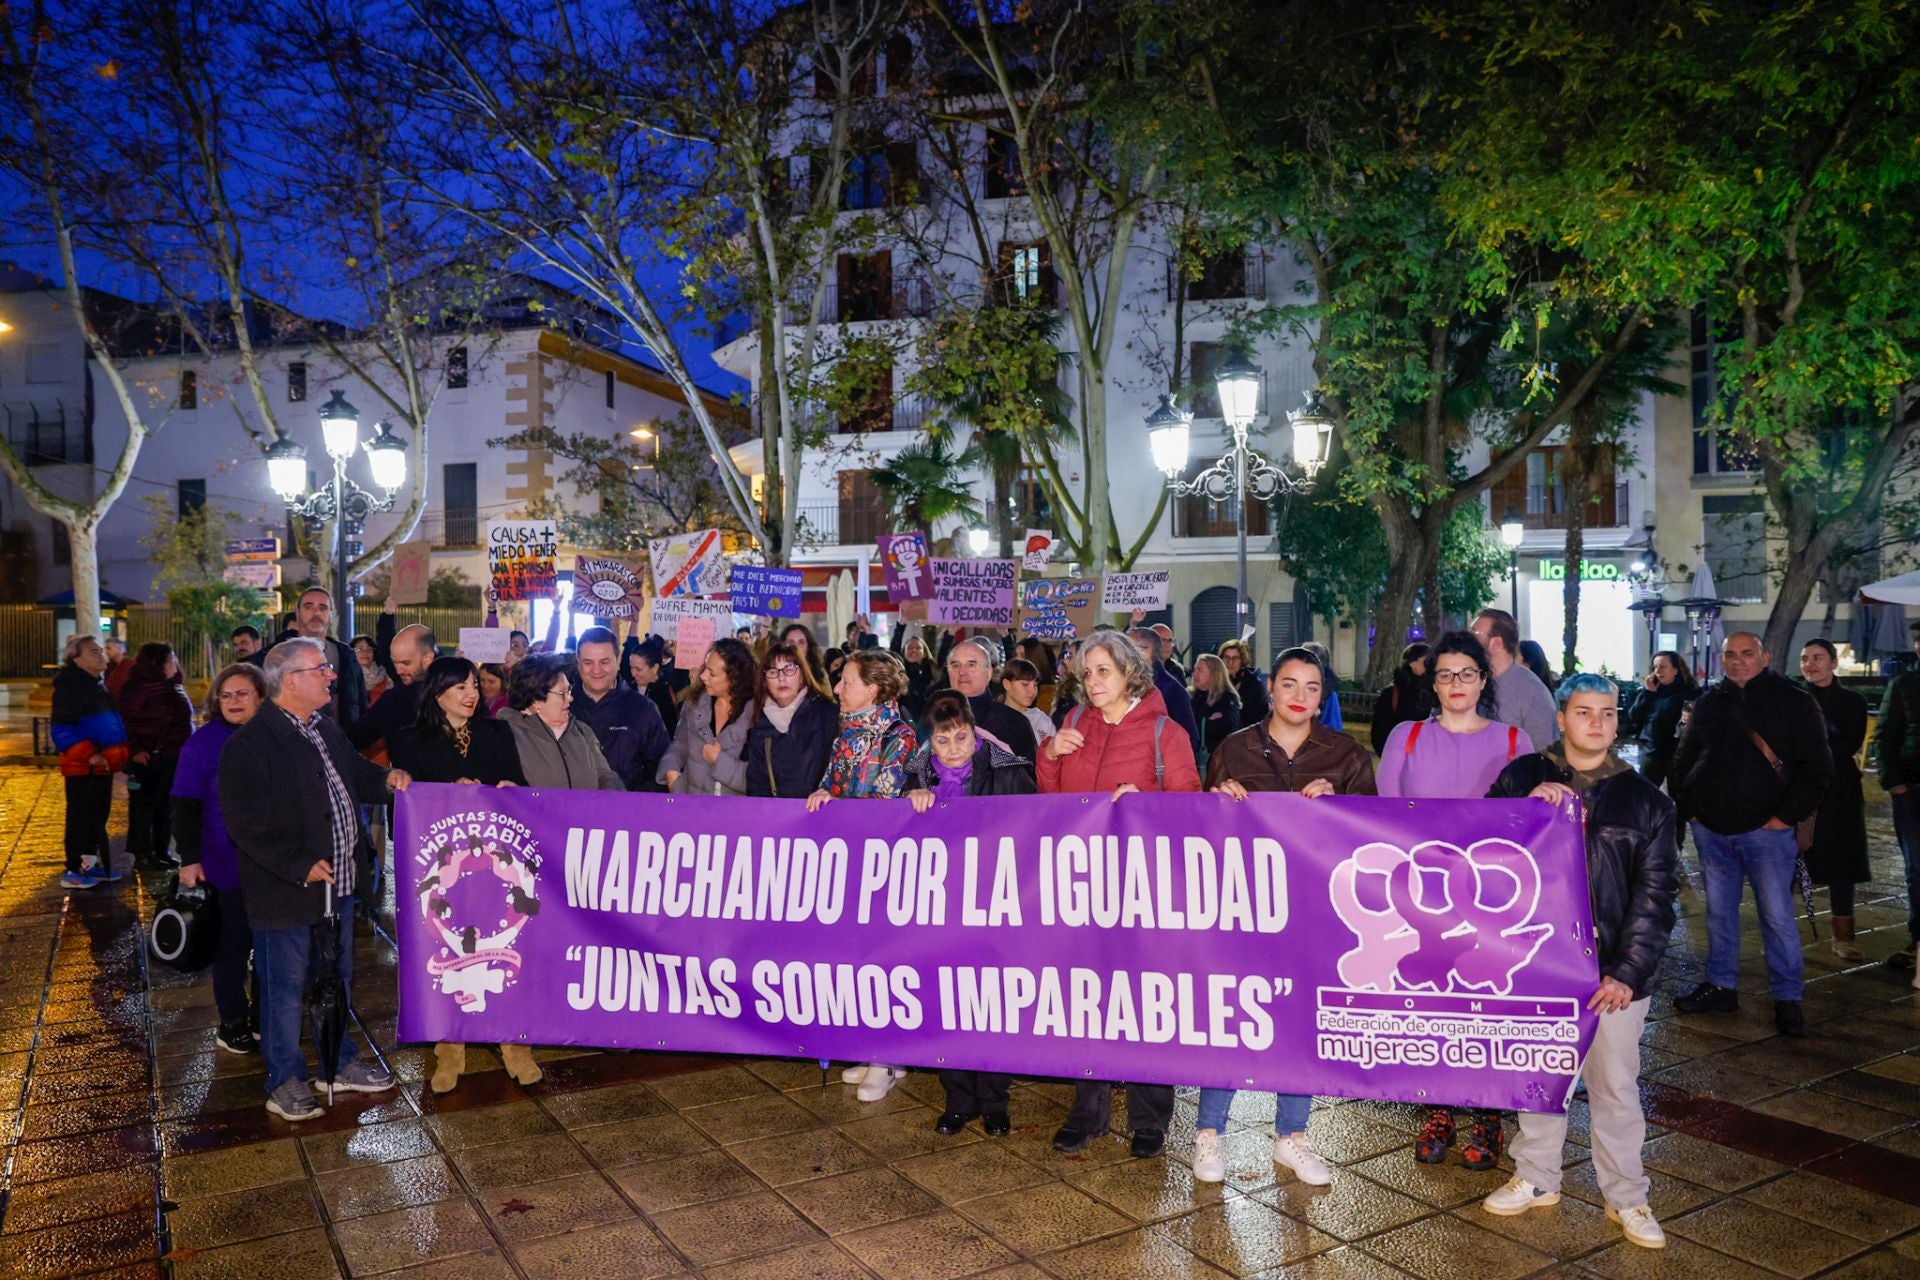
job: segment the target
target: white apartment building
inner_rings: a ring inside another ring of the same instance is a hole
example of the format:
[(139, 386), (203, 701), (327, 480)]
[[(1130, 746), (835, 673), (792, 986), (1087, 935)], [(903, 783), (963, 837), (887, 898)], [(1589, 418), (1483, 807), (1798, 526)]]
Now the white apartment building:
[[(522, 516), (531, 502), (550, 497), (574, 509), (600, 499), (565, 482), (566, 463), (544, 450), (491, 446), (489, 442), (538, 426), (615, 438), (671, 421), (685, 406), (677, 388), (661, 373), (616, 351), (597, 313), (558, 310), (550, 292), (537, 311), (516, 300), (497, 300), (483, 329), (426, 343), (432, 401), (427, 420), (426, 506), (414, 536), (432, 542), (434, 570), (454, 566), (476, 587), (488, 580), (483, 542), (487, 521)], [(291, 551), (291, 521), (269, 484), (260, 437), (261, 413), (232, 354), (210, 359), (194, 352), (128, 358), (122, 366), (143, 420), (155, 428), (141, 450), (128, 487), (102, 524), (99, 554), (103, 589), (134, 601), (161, 602), (142, 537), (148, 524), (144, 496), (159, 493), (175, 511), (205, 503), (237, 515), (236, 538), (277, 534)], [(0, 288), (0, 318), (13, 327), (0, 336), (0, 410), (8, 440), (45, 483), (62, 493), (96, 493), (123, 447), (128, 428), (115, 396), (86, 353), (60, 296), (43, 288)], [(259, 359), (279, 426), (306, 449), (312, 486), (331, 481), (317, 413), (337, 389), (360, 411), (363, 441), (391, 414), (369, 376), (403, 404), (398, 374), (349, 348), (362, 376), (318, 347), (288, 343), (267, 348)], [(34, 600), (70, 589), (65, 532), (0, 479), (0, 550), (31, 558), (37, 572), (10, 575), (11, 600)], [(370, 548), (393, 529), (408, 503), (403, 489), (393, 511), (370, 517), (363, 540)], [(349, 478), (374, 489), (363, 455), (348, 464)], [(716, 394), (707, 403), (716, 414), (728, 407)]]

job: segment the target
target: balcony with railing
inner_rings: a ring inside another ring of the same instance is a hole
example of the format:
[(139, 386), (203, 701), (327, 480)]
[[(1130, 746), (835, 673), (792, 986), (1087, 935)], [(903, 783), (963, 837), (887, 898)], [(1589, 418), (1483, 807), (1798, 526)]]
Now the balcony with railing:
[[(866, 434), (890, 431), (917, 431), (923, 429), (937, 415), (937, 407), (930, 401), (920, 396), (884, 397), (863, 411), (836, 414), (816, 405), (807, 407), (800, 417), (800, 428), (804, 431), (835, 435)], [(755, 430), (759, 429), (761, 407), (757, 402), (754, 409)]]
[(799, 503), (798, 510), (801, 526), (797, 540), (800, 545), (825, 546), (856, 546), (876, 543), (880, 537), (892, 531), (885, 509), (879, 503), (825, 500)]
[[(1494, 520), (1502, 520), (1509, 509), (1517, 510), (1521, 523), (1528, 530), (1560, 530), (1566, 527), (1568, 519), (1568, 496), (1563, 485), (1556, 483), (1495, 487), (1491, 509)], [(1584, 527), (1590, 529), (1621, 528), (1631, 524), (1629, 482), (1622, 480), (1606, 485), (1595, 485), (1592, 489)], [(1517, 488), (1523, 492), (1522, 500), (1502, 505), (1503, 497), (1512, 494)]]
[(1169, 300), (1178, 297), (1183, 289), (1188, 302), (1229, 301), (1266, 298), (1265, 268), (1267, 256), (1257, 246), (1244, 246), (1203, 259), (1197, 278), (1187, 273), (1178, 257), (1168, 262), (1167, 287)]
[[(927, 318), (934, 313), (936, 300), (934, 291), (924, 274), (914, 273), (896, 274), (886, 286), (863, 287), (856, 282), (843, 288), (838, 280), (824, 283), (821, 316), (822, 323), (833, 324), (893, 321)], [(783, 316), (789, 325), (803, 325), (809, 317), (814, 294), (811, 290), (797, 293), (786, 305)]]

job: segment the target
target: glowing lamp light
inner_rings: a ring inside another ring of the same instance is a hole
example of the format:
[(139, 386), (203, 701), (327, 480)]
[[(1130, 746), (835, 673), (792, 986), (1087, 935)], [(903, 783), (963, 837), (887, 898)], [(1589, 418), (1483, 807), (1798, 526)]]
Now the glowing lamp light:
[(329, 401), (320, 411), (319, 416), (326, 451), (332, 457), (342, 459), (350, 458), (357, 449), (359, 417), (357, 408), (347, 401), (339, 390), (334, 390)]
[(1302, 408), (1288, 415), (1293, 437), (1293, 456), (1296, 467), (1311, 479), (1327, 461), (1335, 427), (1335, 423), (1318, 390), (1309, 390)]
[(268, 447), (266, 454), (270, 485), (276, 494), (289, 503), (298, 499), (306, 488), (307, 474), (304, 448), (283, 437)]
[(1518, 550), (1524, 540), (1525, 527), (1517, 510), (1510, 507), (1499, 528), (1500, 541), (1510, 552)]
[(407, 445), (394, 433), (390, 423), (382, 421), (378, 433), (366, 446), (373, 479), (381, 488), (391, 492), (403, 486), (407, 475)]
[(1260, 371), (1241, 354), (1235, 353), (1220, 366), (1215, 377), (1222, 418), (1229, 426), (1243, 427), (1251, 423), (1257, 411), (1261, 380)]
[(986, 528), (979, 526), (970, 527), (967, 533), (968, 544), (973, 555), (978, 558), (986, 555), (991, 545), (991, 534)]
[(1162, 395), (1156, 408), (1146, 419), (1150, 447), (1155, 467), (1169, 477), (1178, 476), (1188, 464), (1191, 416), (1176, 409), (1167, 395)]

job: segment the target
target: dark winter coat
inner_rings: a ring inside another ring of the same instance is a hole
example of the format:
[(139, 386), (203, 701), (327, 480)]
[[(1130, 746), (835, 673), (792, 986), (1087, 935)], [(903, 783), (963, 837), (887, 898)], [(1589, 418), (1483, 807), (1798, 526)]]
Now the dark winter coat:
[(1811, 877), (1816, 884), (1861, 883), (1870, 879), (1862, 775), (1856, 761), (1868, 730), (1868, 703), (1863, 696), (1835, 682), (1825, 687), (1804, 686), (1821, 708), (1828, 734), (1828, 744), (1834, 767), (1833, 780), (1819, 806), (1812, 846), (1804, 853)]
[(1909, 671), (1894, 678), (1887, 687), (1880, 712), (1880, 721), (1875, 743), (1876, 758), (1882, 787), (1889, 791), (1896, 787), (1920, 784), (1920, 671)]
[(1221, 697), (1217, 702), (1210, 702), (1206, 693), (1193, 689), (1189, 694), (1190, 709), (1201, 734), (1201, 745), (1209, 757), (1242, 723), (1240, 706), (1237, 698), (1229, 694)]
[(1628, 715), (1629, 727), (1642, 747), (1639, 771), (1658, 786), (1667, 779), (1677, 744), (1681, 715), (1692, 695), (1677, 680), (1653, 691), (1643, 692), (1635, 701)]
[[(1815, 812), (1833, 778), (1833, 762), (1821, 709), (1808, 693), (1768, 669), (1741, 686), (1724, 679), (1695, 701), (1688, 729), (1681, 736), (1668, 782), (1682, 820), (1693, 820), (1720, 834), (1737, 834), (1759, 829), (1773, 818), (1791, 826)], [(1786, 767), (1782, 782), (1748, 732), (1757, 733)]]
[[(656, 768), (669, 749), (672, 737), (654, 701), (633, 687), (616, 681), (615, 687), (597, 702), (582, 689), (576, 689), (571, 708), (573, 718), (584, 723), (595, 735), (606, 761), (629, 791), (657, 791), (654, 781)], [(663, 688), (659, 681), (649, 688)]]
[(61, 666), (52, 681), (52, 704), (50, 710), (50, 736), (60, 759), (59, 770), (64, 777), (86, 776), (97, 771), (90, 761), (97, 754), (107, 758), (107, 764), (96, 772), (110, 774), (125, 766), (127, 755), (125, 725), (100, 676), (93, 675), (69, 661)]
[(1424, 682), (1403, 665), (1394, 673), (1393, 682), (1376, 697), (1370, 727), (1370, 738), (1376, 754), (1383, 753), (1388, 739), (1398, 724), (1425, 719), (1429, 713)]
[(1197, 755), (1202, 742), (1191, 699), (1188, 695), (1184, 681), (1177, 677), (1161, 662), (1154, 662), (1153, 667), (1154, 685), (1161, 695), (1166, 709), (1165, 713), (1187, 734), (1190, 744)]
[[(1674, 805), (1646, 777), (1623, 765), (1581, 795), (1585, 811), (1586, 858), (1599, 972), (1631, 988), (1636, 1001), (1649, 994), (1675, 922), (1674, 898), (1678, 887)], [(1575, 779), (1562, 760), (1541, 752), (1517, 758), (1500, 773), (1488, 798), (1507, 799), (1527, 796), (1536, 786), (1549, 781), (1574, 787)]]
[(840, 727), (839, 710), (834, 703), (806, 690), (785, 733), (763, 715), (757, 715), (748, 730), (744, 750), (748, 797), (803, 799), (821, 786)]
[[(286, 929), (310, 925), (324, 914), (323, 886), (305, 881), (315, 862), (333, 860), (332, 819), (323, 764), (316, 751), (286, 713), (269, 703), (232, 736), (220, 753), (218, 789), (222, 814), (239, 859), (241, 888), (250, 924), (255, 928)], [(388, 770), (357, 754), (337, 725), (322, 715), (315, 726), (345, 787), (362, 804), (386, 804)], [(372, 885), (372, 847), (356, 810), (355, 884)]]
[(167, 676), (158, 665), (144, 659), (136, 661), (134, 670), (120, 690), (117, 701), (126, 730), (130, 755), (147, 754), (157, 761), (176, 758), (193, 731), (193, 707), (183, 686)]
[[(1031, 762), (1008, 753), (995, 744), (982, 740), (972, 758), (970, 775), (965, 785), (965, 795), (973, 797), (1035, 794), (1036, 789)], [(908, 786), (913, 789), (935, 790), (939, 782), (929, 744), (915, 752), (908, 765)]]
[(505, 722), (478, 715), (467, 721), (471, 734), (467, 752), (463, 757), (452, 739), (437, 733), (423, 732), (417, 725), (403, 731), (389, 741), (389, 752), (393, 765), (422, 782), (455, 783), (465, 779), (490, 787), (504, 781), (524, 786), (527, 782), (512, 730)]
[(1269, 716), (1271, 707), (1262, 676), (1258, 671), (1249, 666), (1243, 666), (1239, 673), (1233, 677), (1234, 688), (1239, 700), (1241, 723), (1247, 725), (1263, 722)]

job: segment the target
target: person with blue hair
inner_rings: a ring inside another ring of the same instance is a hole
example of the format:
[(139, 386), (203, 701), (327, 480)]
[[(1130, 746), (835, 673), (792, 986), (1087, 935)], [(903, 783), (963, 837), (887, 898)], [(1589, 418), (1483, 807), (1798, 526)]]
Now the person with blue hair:
[[(1529, 796), (1561, 807), (1577, 797), (1585, 808), (1586, 860), (1594, 924), (1594, 948), (1602, 980), (1586, 1004), (1599, 1015), (1594, 1039), (1580, 1067), (1590, 1104), (1592, 1160), (1610, 1219), (1620, 1224), (1629, 1242), (1645, 1248), (1663, 1248), (1666, 1237), (1648, 1204), (1650, 1185), (1641, 1157), (1647, 1130), (1639, 1094), (1640, 1040), (1650, 1005), (1651, 988), (1675, 922), (1673, 902), (1677, 881), (1674, 805), (1651, 781), (1622, 762), (1612, 749), (1619, 727), (1619, 692), (1613, 681), (1594, 673), (1567, 676), (1556, 691), (1558, 741), (1544, 750), (1518, 758), (1502, 771), (1487, 795), (1500, 800)], [(1481, 1203), (1486, 1213), (1510, 1217), (1559, 1202), (1566, 1115), (1522, 1111), (1509, 1150), (1515, 1163), (1515, 1176)]]

